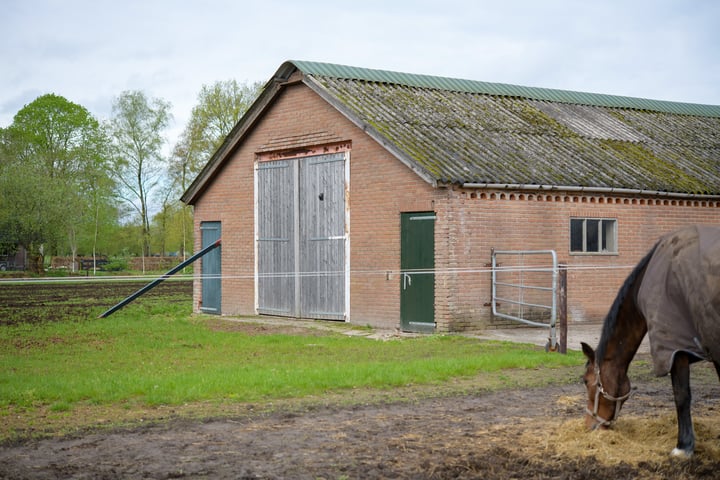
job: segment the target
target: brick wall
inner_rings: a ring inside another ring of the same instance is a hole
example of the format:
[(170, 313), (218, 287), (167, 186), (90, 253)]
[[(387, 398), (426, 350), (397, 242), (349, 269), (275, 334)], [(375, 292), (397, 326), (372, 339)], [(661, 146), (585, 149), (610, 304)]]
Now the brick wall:
[[(695, 224), (720, 224), (720, 202), (563, 194), (540, 194), (521, 192), (455, 189), (438, 208), (438, 223), (443, 223), (444, 238), (435, 239), (444, 242), (445, 249), (436, 249), (436, 265), (448, 264), (451, 269), (461, 267), (464, 271), (438, 274), (438, 300), (442, 297), (449, 299), (437, 322), (448, 330), (483, 328), (491, 322), (490, 295), (490, 275), (487, 270), (492, 248), (507, 250), (556, 250), (559, 263), (568, 264), (568, 315), (571, 322), (602, 321), (620, 286), (630, 271), (661, 235), (686, 225)], [(570, 217), (617, 218), (618, 236), (618, 253), (613, 255), (571, 255), (569, 251)]]
[[(492, 247), (505, 250), (555, 249), (561, 263), (568, 264), (568, 309), (571, 322), (601, 321), (626, 275), (660, 235), (684, 225), (695, 223), (720, 224), (720, 202), (661, 200), (552, 193), (548, 194), (432, 187), (303, 84), (287, 85), (227, 162), (195, 206), (196, 251), (200, 250), (199, 224), (203, 221), (222, 221), (222, 312), (229, 315), (255, 315), (254, 202), (254, 165), (260, 153), (264, 159), (288, 155), (300, 148), (323, 154), (323, 145), (343, 144), (350, 147), (350, 182), (348, 196), (350, 215), (350, 317), (351, 323), (394, 328), (400, 324), (400, 212), (436, 211), (436, 318), (439, 331), (479, 329), (490, 324), (490, 275), (487, 268)], [(603, 217), (618, 219), (618, 255), (569, 255), (569, 217)], [(194, 303), (199, 308), (200, 282), (196, 281)]]
[[(304, 85), (289, 85), (278, 97), (262, 118), (195, 205), (196, 252), (200, 249), (199, 224), (203, 221), (222, 221), (222, 312), (229, 315), (247, 315), (255, 313), (254, 250), (254, 164), (259, 153), (266, 159), (279, 146), (290, 152), (301, 147), (319, 154), (324, 152), (323, 146), (312, 144), (320, 139), (328, 144), (350, 144), (350, 182), (348, 195), (350, 214), (350, 320), (356, 324), (394, 328), (399, 326), (399, 313), (400, 211), (433, 211), (433, 198), (439, 193)], [(197, 310), (200, 300), (200, 282), (196, 280), (194, 301)], [(282, 157), (282, 151), (278, 150), (275, 156)]]

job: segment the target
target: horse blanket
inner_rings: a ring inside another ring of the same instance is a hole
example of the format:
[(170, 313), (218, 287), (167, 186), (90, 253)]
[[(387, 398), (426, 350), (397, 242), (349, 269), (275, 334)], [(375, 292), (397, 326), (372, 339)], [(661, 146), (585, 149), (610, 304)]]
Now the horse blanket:
[(658, 377), (670, 373), (675, 353), (682, 351), (701, 359), (720, 360), (720, 228), (707, 226), (693, 226), (676, 231), (661, 238), (646, 268), (637, 296), (637, 305), (647, 322), (654, 372)]

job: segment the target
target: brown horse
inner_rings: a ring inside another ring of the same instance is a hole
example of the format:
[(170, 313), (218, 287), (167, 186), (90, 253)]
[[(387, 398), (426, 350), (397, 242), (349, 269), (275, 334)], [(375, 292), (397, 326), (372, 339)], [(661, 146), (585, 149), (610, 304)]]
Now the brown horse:
[(631, 386), (627, 375), (628, 367), (647, 332), (649, 336), (655, 374), (661, 377), (670, 373), (678, 421), (678, 441), (671, 455), (689, 458), (694, 453), (695, 439), (691, 415), (690, 364), (702, 360), (712, 361), (720, 378), (720, 228), (701, 226), (685, 228), (664, 236), (638, 264), (623, 284), (604, 322), (600, 340), (596, 350), (582, 342), (582, 349), (588, 360), (583, 378), (588, 394), (586, 421), (588, 428), (606, 428), (612, 425), (624, 403), (631, 395)]

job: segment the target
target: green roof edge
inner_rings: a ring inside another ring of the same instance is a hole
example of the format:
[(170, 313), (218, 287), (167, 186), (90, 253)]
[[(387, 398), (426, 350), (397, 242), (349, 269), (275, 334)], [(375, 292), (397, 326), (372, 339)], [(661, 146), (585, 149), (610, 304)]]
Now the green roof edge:
[(396, 84), (413, 87), (502, 96), (515, 97), (572, 104), (662, 112), (674, 114), (720, 118), (720, 106), (678, 102), (602, 94), (523, 86), (426, 75), (373, 69), (319, 62), (293, 60), (288, 62), (307, 75), (349, 79), (374, 82)]

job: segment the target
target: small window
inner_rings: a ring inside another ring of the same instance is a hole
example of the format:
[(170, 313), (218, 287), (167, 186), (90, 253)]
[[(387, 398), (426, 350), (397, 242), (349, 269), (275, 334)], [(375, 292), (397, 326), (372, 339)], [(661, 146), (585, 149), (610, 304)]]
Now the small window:
[(617, 253), (617, 221), (613, 219), (574, 218), (570, 220), (570, 252), (581, 254), (613, 254)]

